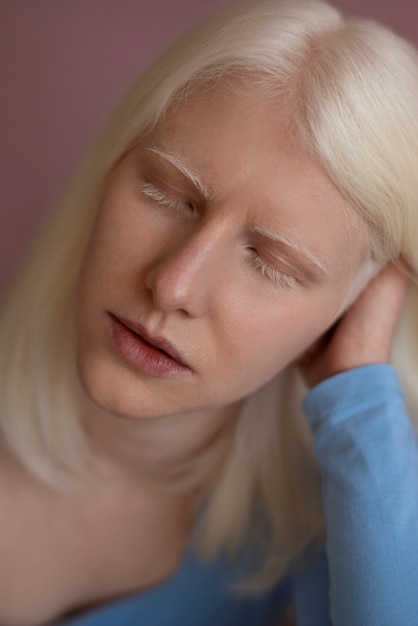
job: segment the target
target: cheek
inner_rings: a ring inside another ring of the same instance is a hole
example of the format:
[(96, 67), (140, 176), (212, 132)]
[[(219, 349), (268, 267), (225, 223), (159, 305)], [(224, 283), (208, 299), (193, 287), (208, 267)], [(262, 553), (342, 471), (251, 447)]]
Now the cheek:
[(99, 209), (87, 247), (79, 276), (79, 290), (87, 292), (86, 297), (95, 293), (104, 293), (109, 289), (114, 289), (121, 277), (128, 277), (127, 268), (131, 268), (132, 273), (136, 271), (138, 250), (138, 235), (136, 227), (127, 220), (121, 220), (122, 212), (118, 211), (118, 207), (113, 207), (105, 203)]
[(340, 297), (327, 298), (319, 296), (315, 298), (300, 298), (292, 303), (282, 304), (270, 310), (266, 308), (260, 311), (258, 315), (253, 314), (250, 322), (249, 318), (245, 329), (241, 329), (241, 337), (246, 337), (246, 341), (242, 344), (242, 348), (247, 352), (247, 358), (252, 360), (258, 371), (263, 375), (267, 375), (278, 372), (300, 356), (308, 347), (332, 325), (336, 318), (340, 303)]

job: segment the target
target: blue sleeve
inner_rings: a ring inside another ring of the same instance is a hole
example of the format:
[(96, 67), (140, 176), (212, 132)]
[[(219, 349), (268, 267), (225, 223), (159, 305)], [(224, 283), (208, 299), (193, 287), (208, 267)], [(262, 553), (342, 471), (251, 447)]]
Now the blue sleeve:
[[(329, 601), (332, 626), (418, 626), (418, 454), (416, 437), (406, 411), (403, 396), (396, 371), (390, 365), (372, 365), (343, 373), (325, 381), (312, 390), (304, 400), (304, 409), (313, 430), (316, 458), (323, 471), (323, 495), (327, 529), (326, 552), (329, 571), (322, 578), (329, 575)], [(302, 584), (299, 603), (309, 602), (309, 574)], [(321, 624), (313, 619), (302, 622), (308, 624)]]

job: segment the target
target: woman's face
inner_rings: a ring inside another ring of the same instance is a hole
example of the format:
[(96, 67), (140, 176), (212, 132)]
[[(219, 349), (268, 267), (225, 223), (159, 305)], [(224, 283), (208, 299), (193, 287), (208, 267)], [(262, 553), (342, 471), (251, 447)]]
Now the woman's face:
[[(79, 373), (84, 386), (97, 404), (119, 415), (142, 418), (215, 410), (232, 404), (263, 385), (307, 349), (335, 320), (352, 281), (365, 259), (364, 227), (321, 169), (283, 135), (277, 112), (281, 102), (257, 97), (257, 93), (244, 97), (220, 85), (173, 110), (141, 144), (125, 156), (114, 171), (101, 202), (81, 272), (77, 313)], [(166, 355), (150, 342), (172, 354)]]

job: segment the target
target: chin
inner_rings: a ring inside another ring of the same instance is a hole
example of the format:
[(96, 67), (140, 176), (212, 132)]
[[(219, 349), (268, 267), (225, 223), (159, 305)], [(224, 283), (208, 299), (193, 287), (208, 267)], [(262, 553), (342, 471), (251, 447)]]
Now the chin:
[(148, 420), (163, 416), (169, 412), (162, 404), (166, 404), (161, 395), (153, 394), (144, 381), (140, 381), (124, 366), (106, 359), (96, 356), (79, 355), (77, 362), (78, 377), (82, 388), (88, 399), (97, 407), (116, 417), (135, 420)]

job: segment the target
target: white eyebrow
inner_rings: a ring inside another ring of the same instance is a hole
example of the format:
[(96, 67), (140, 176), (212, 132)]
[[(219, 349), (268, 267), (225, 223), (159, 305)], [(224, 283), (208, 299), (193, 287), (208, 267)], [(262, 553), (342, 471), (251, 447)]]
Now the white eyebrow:
[(300, 254), (304, 256), (320, 270), (322, 274), (327, 275), (329, 271), (326, 265), (320, 260), (303, 244), (296, 241), (292, 238), (281, 234), (275, 233), (269, 230), (259, 226), (255, 226), (254, 231), (261, 235), (295, 250)]
[(209, 198), (209, 193), (206, 187), (195, 172), (194, 172), (178, 158), (172, 155), (157, 148), (153, 147), (147, 148), (147, 150), (156, 154), (170, 163), (184, 175), (200, 192), (205, 198)]
[[(254, 231), (265, 237), (282, 244), (295, 250), (300, 254), (304, 256), (320, 270), (323, 275), (329, 274), (327, 266), (315, 256), (305, 245), (300, 243), (289, 237), (271, 231), (259, 226), (255, 226)], [(184, 175), (200, 192), (206, 198), (211, 197), (207, 188), (195, 172), (177, 157), (155, 147), (148, 147), (146, 150), (156, 154), (170, 163)]]

